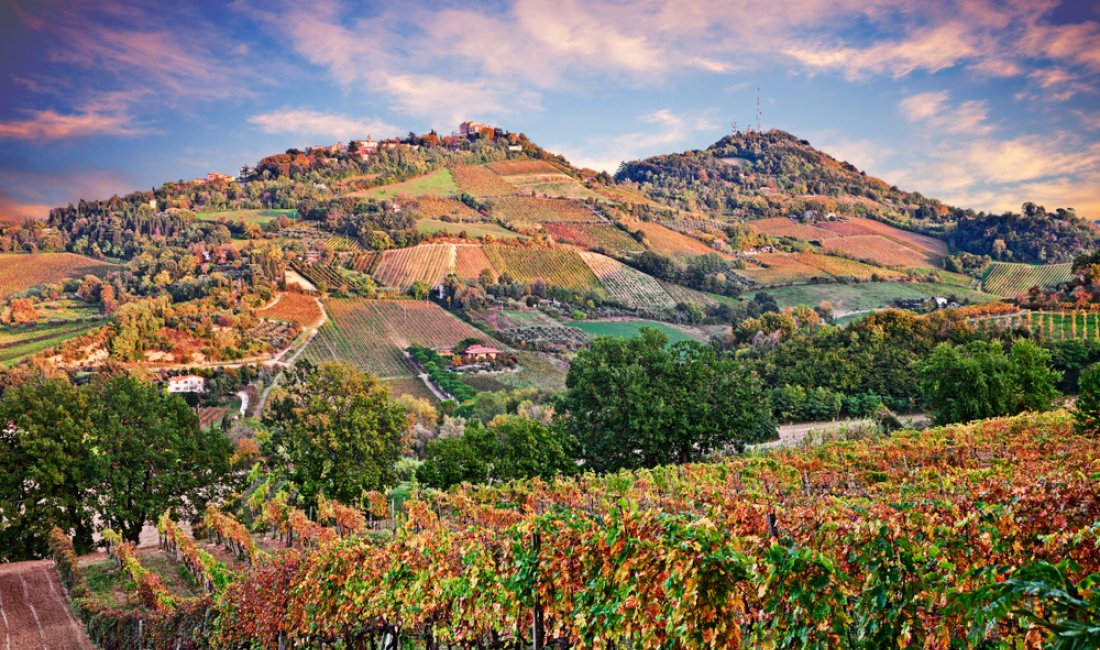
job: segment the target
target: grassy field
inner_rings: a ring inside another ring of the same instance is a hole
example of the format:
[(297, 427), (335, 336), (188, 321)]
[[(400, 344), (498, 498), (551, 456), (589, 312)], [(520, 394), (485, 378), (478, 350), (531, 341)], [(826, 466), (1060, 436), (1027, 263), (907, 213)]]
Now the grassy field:
[(953, 296), (974, 302), (989, 302), (996, 300), (996, 296), (949, 284), (923, 283), (892, 283), (831, 284), (800, 285), (755, 291), (744, 294), (745, 299), (751, 299), (758, 293), (766, 293), (774, 298), (781, 307), (800, 305), (816, 306), (823, 300), (830, 302), (836, 311), (859, 311), (886, 307), (896, 300), (920, 299), (932, 296)]
[(0, 327), (0, 365), (8, 367), (27, 357), (40, 353), (68, 340), (104, 326), (104, 321), (93, 321), (91, 322), (74, 322), (26, 327)]
[(88, 274), (102, 276), (119, 266), (71, 253), (37, 253), (33, 254), (0, 254), (0, 302), (13, 295), (43, 284), (54, 283), (69, 277), (82, 277)]
[(422, 233), (433, 234), (439, 232), (444, 232), (456, 236), (463, 232), (472, 238), (478, 238), (488, 235), (501, 239), (510, 239), (523, 238), (523, 236), (502, 227), (494, 223), (476, 222), (453, 223), (432, 219), (421, 219), (416, 222), (417, 230)]
[(228, 221), (242, 221), (253, 224), (262, 225), (282, 216), (293, 220), (297, 218), (297, 209), (241, 209), (239, 210), (229, 210), (202, 212), (197, 213), (197, 219), (204, 221), (219, 221), (223, 218)]
[(386, 199), (398, 196), (450, 196), (458, 193), (458, 186), (450, 171), (446, 168), (399, 183), (373, 188), (354, 195), (378, 199)]
[(638, 320), (594, 321), (570, 321), (568, 325), (579, 328), (594, 337), (602, 336), (625, 337), (632, 337), (638, 334), (642, 328), (648, 327), (659, 330), (667, 335), (671, 343), (687, 340), (695, 340), (694, 338), (668, 324), (655, 321), (638, 319)]
[(1072, 263), (1041, 265), (1035, 265), (1012, 263), (994, 262), (986, 269), (983, 280), (983, 290), (1002, 296), (1013, 297), (1020, 293), (1026, 292), (1033, 286), (1045, 287), (1067, 282), (1072, 279)]

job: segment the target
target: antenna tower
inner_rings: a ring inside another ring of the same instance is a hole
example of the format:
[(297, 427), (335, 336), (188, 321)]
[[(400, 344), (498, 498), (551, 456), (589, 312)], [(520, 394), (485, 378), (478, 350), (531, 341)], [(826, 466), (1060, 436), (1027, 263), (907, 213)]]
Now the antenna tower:
[(732, 125), (732, 131), (734, 135), (738, 134), (737, 122), (733, 120)]
[(760, 94), (760, 89), (758, 85), (756, 96), (756, 130), (758, 133), (761, 132), (761, 117)]

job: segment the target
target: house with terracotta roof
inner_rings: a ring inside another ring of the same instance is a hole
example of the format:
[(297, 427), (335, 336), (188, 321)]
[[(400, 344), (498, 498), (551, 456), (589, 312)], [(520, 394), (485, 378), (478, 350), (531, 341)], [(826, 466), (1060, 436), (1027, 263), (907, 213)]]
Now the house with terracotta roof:
[(192, 375), (173, 377), (168, 380), (167, 391), (170, 393), (204, 393), (206, 390), (206, 379), (200, 376)]
[(483, 346), (479, 344), (470, 345), (462, 354), (464, 363), (483, 362), (487, 362), (496, 361), (503, 353), (502, 351), (491, 347)]

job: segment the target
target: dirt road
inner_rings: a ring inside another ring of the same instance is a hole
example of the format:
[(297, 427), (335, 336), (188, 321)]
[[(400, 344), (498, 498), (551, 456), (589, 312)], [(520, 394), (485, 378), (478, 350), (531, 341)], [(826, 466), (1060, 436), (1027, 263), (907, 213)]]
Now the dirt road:
[[(794, 446), (801, 444), (809, 434), (831, 434), (847, 427), (866, 426), (872, 424), (872, 420), (836, 420), (782, 425), (778, 427), (779, 439), (753, 446), (759, 449)], [(899, 420), (906, 426), (917, 426), (929, 423), (929, 416), (919, 413), (899, 416)]]
[(88, 639), (81, 623), (76, 619), (69, 606), (59, 578), (50, 560), (0, 564), (0, 650), (22, 650), (43, 649), (66, 650), (94, 650), (95, 646)]

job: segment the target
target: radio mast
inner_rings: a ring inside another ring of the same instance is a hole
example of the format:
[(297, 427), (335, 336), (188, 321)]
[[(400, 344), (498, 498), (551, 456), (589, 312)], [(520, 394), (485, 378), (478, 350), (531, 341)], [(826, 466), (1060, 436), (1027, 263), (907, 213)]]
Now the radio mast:
[(760, 89), (758, 85), (756, 96), (756, 130), (758, 133), (761, 132), (761, 120), (762, 112), (761, 114), (760, 93)]

